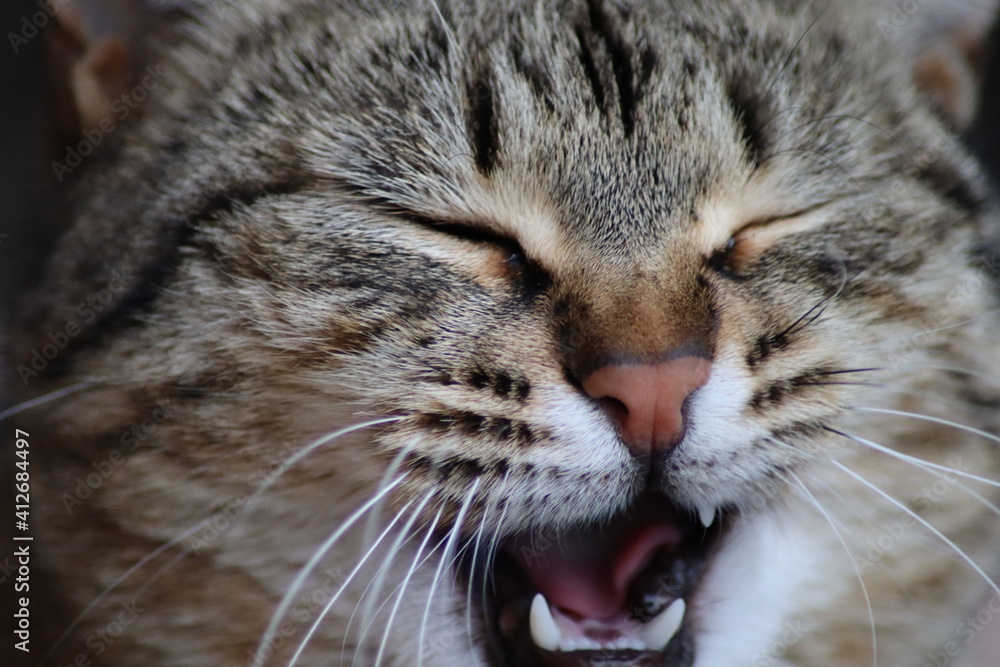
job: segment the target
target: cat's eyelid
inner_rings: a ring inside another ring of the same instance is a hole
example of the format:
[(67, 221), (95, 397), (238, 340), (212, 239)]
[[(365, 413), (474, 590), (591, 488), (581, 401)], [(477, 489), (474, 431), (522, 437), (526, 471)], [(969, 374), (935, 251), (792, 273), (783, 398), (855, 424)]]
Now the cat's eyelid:
[(453, 238), (479, 245), (488, 245), (506, 252), (508, 257), (504, 261), (508, 261), (514, 256), (523, 257), (527, 256), (519, 241), (513, 237), (498, 233), (490, 229), (473, 225), (465, 225), (461, 223), (448, 222), (424, 224), (424, 227)]
[(749, 235), (783, 236), (788, 234), (806, 231), (824, 223), (828, 218), (824, 213), (832, 202), (827, 201), (796, 210), (792, 212), (757, 218), (743, 225), (732, 234), (732, 238), (744, 239)]
[(405, 216), (406, 221), (420, 228), (456, 239), (478, 244), (485, 244), (522, 254), (525, 254), (520, 243), (516, 238), (496, 231), (485, 226), (468, 223), (440, 221), (422, 216)]
[(485, 243), (502, 247), (519, 246), (517, 240), (484, 227), (468, 224), (444, 222), (431, 222), (422, 226), (424, 226), (434, 231), (456, 238), (476, 243)]
[(830, 201), (825, 201), (794, 209), (788, 212), (767, 216), (761, 216), (744, 225), (743, 229), (759, 226), (764, 226), (804, 217), (809, 216), (829, 207), (834, 202)]
[(520, 243), (513, 237), (499, 232), (484, 224), (479, 224), (472, 222), (449, 221), (436, 218), (424, 213), (416, 211), (384, 198), (368, 196), (364, 198), (365, 203), (371, 208), (390, 215), (405, 224), (411, 225), (440, 234), (475, 243), (487, 243), (498, 247), (509, 248), (513, 247), (520, 249)]

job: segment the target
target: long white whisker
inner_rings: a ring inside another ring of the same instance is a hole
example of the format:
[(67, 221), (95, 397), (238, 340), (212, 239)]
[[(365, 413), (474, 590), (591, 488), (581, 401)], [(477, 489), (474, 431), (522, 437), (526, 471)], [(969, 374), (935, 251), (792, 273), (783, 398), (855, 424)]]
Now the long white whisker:
[(879, 347), (905, 341), (912, 340), (938, 333), (959, 328), (974, 323), (983, 317), (1000, 311), (993, 309), (984, 312), (973, 318), (956, 323), (922, 331), (915, 333), (888, 339), (858, 348), (857, 352), (862, 352)]
[[(358, 644), (360, 650), (369, 629), (374, 620), (372, 613), (391, 564), (401, 549), (404, 542), (410, 538), (412, 529), (429, 502), (433, 499), (436, 489), (432, 487), (418, 504), (400, 533), (389, 548), (389, 552), (384, 562), (363, 595), (369, 597), (362, 611), (362, 629)], [(357, 606), (349, 621), (345, 633), (349, 632), (354, 615), (357, 611)]]
[[(374, 580), (374, 576), (364, 588), (354, 609), (348, 620), (344, 635), (344, 640), (342, 645), (340, 663), (343, 664), (344, 660), (344, 653), (346, 649), (349, 634), (355, 618), (361, 605), (361, 601), (368, 597), (370, 592), (373, 588)], [(375, 576), (379, 576), (385, 571), (390, 568), (398, 552), (394, 553), (390, 553), (383, 561), (376, 572)], [(382, 603), (374, 613), (373, 620), (363, 627), (359, 638), (363, 640), (378, 614), (391, 598), (393, 593), (390, 593), (385, 602)], [(416, 536), (411, 533), (403, 540), (402, 545), (406, 544)], [(357, 656), (355, 656), (353, 662), (357, 662)], [(359, 647), (362, 645), (359, 640)]]
[(359, 430), (382, 424), (390, 423), (401, 420), (399, 417), (387, 417), (365, 422), (340, 429), (316, 439), (288, 458), (273, 472), (266, 478), (250, 497), (242, 516), (249, 515), (259, 502), (263, 493), (275, 483), (281, 476), (311, 453), (321, 447), (338, 438)]
[(864, 445), (893, 457), (912, 463), (919, 466), (924, 466), (950, 473), (992, 486), (1000, 488), (1000, 482), (955, 469), (950, 467), (938, 464), (905, 454), (866, 439), (831, 429), (826, 429), (831, 432), (858, 443)]
[[(847, 498), (844, 493), (834, 487), (828, 481), (812, 478), (814, 488), (816, 484), (821, 485), (826, 493), (836, 498), (850, 513), (852, 517), (862, 520), (870, 530), (878, 530), (881, 528), (870, 514), (871, 510), (870, 505), (864, 505), (856, 498)], [(856, 529), (840, 524), (841, 529), (849, 533), (852, 538), (859, 544), (863, 544), (864, 540), (858, 533)]]
[(794, 472), (789, 471), (789, 475), (793, 478), (815, 507), (824, 517), (831, 527), (844, 549), (857, 576), (865, 598), (871, 626), (872, 636), (873, 667), (877, 667), (877, 658), (878, 654), (876, 626), (873, 609), (868, 589), (857, 561), (850, 549), (835, 521), (814, 495)]
[(989, 380), (993, 380), (994, 376), (984, 372), (959, 366), (939, 364), (922, 364), (901, 364), (895, 368), (902, 370), (942, 370), (971, 376)]
[(472, 503), (475, 494), (481, 483), (481, 478), (477, 478), (470, 488), (451, 529), (447, 544), (445, 548), (434, 576), (423, 615), (419, 635), (417, 667), (421, 667), (423, 663), (423, 651), (428, 619), (435, 593), (445, 565), (453, 551), (466, 515)]
[[(379, 487), (385, 484), (394, 476), (401, 467), (407, 455), (412, 451), (412, 447), (403, 447), (396, 455), (390, 463), (380, 481)], [(365, 544), (369, 543), (377, 529), (377, 526), (381, 516), (382, 507), (377, 507), (374, 512), (370, 513), (365, 525), (362, 543)]]
[(191, 553), (191, 549), (184, 549), (176, 555), (168, 562), (151, 575), (137, 590), (133, 599), (139, 599), (146, 590), (161, 576), (171, 569), (175, 565), (186, 557)]
[(472, 628), (472, 594), (476, 572), (476, 566), (480, 553), (481, 540), (485, 531), (486, 524), (492, 503), (488, 503), (484, 507), (482, 516), (476, 532), (476, 537), (473, 543), (472, 550), (472, 556), (469, 571), (469, 579), (466, 594), (466, 605), (465, 616), (467, 635), (471, 645), (472, 637), (473, 633)]
[(451, 49), (453, 53), (461, 53), (453, 31), (445, 19), (438, 3), (437, 0), (429, 0), (429, 3), (433, 8), (446, 33)]
[(425, 536), (419, 547), (411, 565), (404, 578), (387, 622), (375, 661), (374, 667), (380, 667), (394, 620), (400, 606), (404, 598), (408, 586), (417, 569), (422, 563), (421, 558), (426, 547), (437, 526), (444, 509), (443, 503), (434, 518), (427, 528)]
[[(941, 466), (918, 458), (904, 455), (861, 438), (856, 438), (852, 436), (846, 436), (853, 440), (873, 448), (877, 451), (889, 453), (914, 466), (923, 471), (949, 483), (954, 483), (965, 492), (981, 502), (995, 513), (1000, 515), (1000, 508), (988, 499), (972, 489), (956, 480), (950, 480), (947, 476), (935, 469), (936, 468), (958, 475), (963, 474), (959, 470), (945, 466)], [(990, 482), (990, 480), (970, 475), (975, 481)], [(990, 485), (1000, 488), (1000, 482), (994, 482)]]
[[(500, 536), (511, 503), (508, 500), (505, 504), (492, 535), (489, 546), (483, 571), (481, 590), (481, 599), (485, 605), (485, 601), (487, 598), (487, 583), (494, 583), (488, 575), (492, 570), (499, 544)], [(509, 479), (509, 471), (504, 478), (501, 490), (497, 495), (498, 498), (506, 498), (506, 492)]]
[(852, 410), (893, 415), (907, 417), (948, 426), (971, 433), (975, 434), (995, 442), (1000, 443), (1000, 437), (979, 429), (948, 420), (917, 413), (878, 408), (856, 407)]
[(1000, 596), (1000, 588), (983, 570), (979, 565), (951, 540), (927, 521), (878, 487), (837, 461), (833, 460), (833, 464), (855, 479), (875, 492), (893, 505), (912, 517), (945, 543), (973, 568), (996, 593)]
[(25, 411), (57, 400), (100, 384), (103, 380), (87, 380), (49, 393), (21, 403), (6, 410), (0, 413), (0, 421)]
[[(373, 615), (373, 619), (364, 630), (362, 636), (366, 636), (377, 618), (403, 587), (403, 583), (401, 582), (396, 585), (383, 602), (379, 604)], [(431, 559), (436, 551), (443, 546), (447, 539), (447, 535), (441, 539), (429, 550), (427, 554), (420, 558), (417, 567), (418, 570)], [(356, 655), (352, 664), (357, 664), (358, 657)]]
[(379, 492), (346, 520), (340, 526), (322, 545), (300, 571), (292, 583), (272, 615), (271, 620), (264, 633), (259, 643), (252, 663), (253, 667), (262, 667), (264, 658), (263, 648), (271, 643), (285, 614), (291, 606), (295, 597), (319, 562), (345, 533), (366, 513), (377, 503), (403, 482), (407, 475), (402, 475)]
[(298, 648), (287, 666), (293, 667), (326, 616), (354, 578), (364, 566), (384, 539), (409, 508), (415, 501), (411, 500), (404, 505), (359, 561), (321, 611), (302, 640)]

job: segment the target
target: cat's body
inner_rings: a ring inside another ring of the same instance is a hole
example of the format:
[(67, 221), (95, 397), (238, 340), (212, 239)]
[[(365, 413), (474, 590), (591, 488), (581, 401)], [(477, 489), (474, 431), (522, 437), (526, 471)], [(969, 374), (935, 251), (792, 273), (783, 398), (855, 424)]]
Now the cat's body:
[[(875, 634), (880, 665), (922, 666), (951, 642), (969, 652), (958, 623), (984, 603), (991, 586), (958, 552), (997, 578), (1000, 521), (985, 503), (997, 490), (960, 474), (1000, 481), (1000, 443), (955, 426), (875, 410), (905, 411), (998, 433), (1000, 385), (996, 259), (981, 252), (998, 230), (976, 167), (910, 81), (911, 63), (855, 8), (744, 2), (669, 2), (622, 6), (592, 4), (410, 5), (382, 8), (265, 2), (197, 12), (200, 24), (156, 60), (164, 85), (78, 186), (75, 218), (24, 328), (22, 359), (72, 322), (81, 331), (41, 374), (22, 373), (31, 395), (87, 381), (93, 384), (18, 417), (33, 441), (38, 552), (65, 614), (55, 634), (87, 610), (50, 659), (124, 665), (244, 665), (259, 655), (284, 665), (321, 617), (298, 663), (452, 667), (623, 664), (708, 667), (872, 664)], [(528, 616), (535, 588), (562, 602), (561, 630), (610, 636), (595, 652), (557, 655), (531, 646)], [(652, 407), (651, 445), (631, 396), (596, 389), (595, 377), (619, 386), (646, 372), (667, 393), (688, 382), (674, 402), (681, 426), (664, 439), (666, 407)], [(676, 598), (686, 599), (686, 615), (674, 639), (658, 653), (634, 616), (637, 604), (657, 616)], [(284, 466), (309, 443), (351, 425), (393, 419), (337, 437)], [(860, 439), (958, 471), (923, 468), (875, 449)], [(481, 573), (499, 545), (501, 584), (481, 586)], [(312, 568), (303, 569), (331, 534), (339, 538)]]

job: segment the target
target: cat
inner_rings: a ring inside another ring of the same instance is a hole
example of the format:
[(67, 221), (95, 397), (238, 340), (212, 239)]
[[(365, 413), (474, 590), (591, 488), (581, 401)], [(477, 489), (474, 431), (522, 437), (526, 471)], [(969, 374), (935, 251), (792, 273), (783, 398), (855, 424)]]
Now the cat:
[(83, 48), (67, 84), (84, 132), (51, 166), (68, 187), (68, 226), (19, 322), (11, 376), (24, 405), (8, 411), (30, 451), (36, 635), (18, 664), (237, 666), (549, 667), (922, 666), (967, 663), (1000, 611), (1000, 493), (1000, 259), (992, 252), (1000, 227), (986, 179), (956, 136), (976, 109), (976, 53), (992, 9), (968, 4), (669, 0), (155, 3), (138, 8), (155, 38), (104, 39)]

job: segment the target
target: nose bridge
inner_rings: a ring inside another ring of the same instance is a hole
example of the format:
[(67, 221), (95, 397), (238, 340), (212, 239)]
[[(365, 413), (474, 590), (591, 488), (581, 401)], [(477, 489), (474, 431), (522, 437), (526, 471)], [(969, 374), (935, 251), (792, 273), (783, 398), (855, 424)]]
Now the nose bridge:
[(613, 308), (595, 322), (594, 335), (602, 339), (605, 347), (623, 359), (642, 360), (652, 363), (677, 355), (679, 349), (708, 353), (711, 325), (710, 312), (696, 284), (683, 285), (679, 280), (672, 284), (644, 285), (617, 301)]
[(680, 356), (711, 358), (714, 352), (714, 315), (708, 285), (699, 280), (696, 267), (667, 266), (655, 273), (633, 270), (627, 274), (608, 271), (604, 276), (598, 268), (584, 282), (589, 288), (572, 296), (560, 327), (564, 339), (565, 361), (575, 377), (582, 379), (598, 368), (610, 364), (656, 364)]

